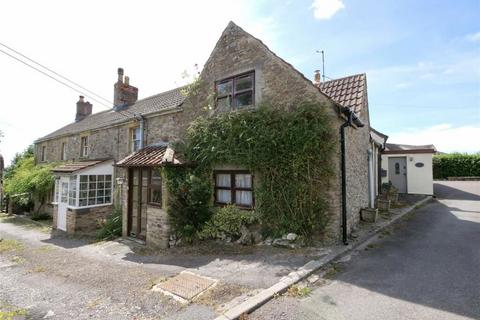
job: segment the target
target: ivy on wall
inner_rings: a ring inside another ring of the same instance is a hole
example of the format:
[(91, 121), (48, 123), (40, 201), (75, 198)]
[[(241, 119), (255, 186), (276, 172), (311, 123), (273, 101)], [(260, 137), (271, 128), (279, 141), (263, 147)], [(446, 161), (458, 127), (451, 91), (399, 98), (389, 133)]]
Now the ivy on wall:
[[(327, 198), (328, 182), (332, 172), (332, 159), (335, 143), (335, 133), (322, 104), (309, 102), (304, 102), (291, 112), (281, 112), (264, 104), (259, 106), (253, 111), (247, 111), (224, 113), (211, 117), (199, 118), (188, 129), (185, 143), (175, 146), (194, 166), (188, 169), (169, 169), (177, 171), (176, 175), (167, 174), (171, 193), (174, 198), (171, 215), (174, 220), (184, 215), (183, 220), (198, 231), (208, 220), (211, 215), (204, 205), (208, 195), (207, 205), (211, 203), (212, 191), (212, 172), (215, 164), (227, 164), (240, 166), (254, 172), (260, 182), (255, 185), (256, 211), (263, 229), (274, 235), (290, 232), (294, 232), (308, 237), (323, 230), (329, 219)], [(182, 191), (195, 190), (192, 185), (196, 178), (196, 185), (202, 181), (205, 192), (201, 197), (201, 206), (195, 209)], [(194, 226), (191, 220), (199, 220), (198, 224)], [(177, 172), (183, 170), (183, 175)]]

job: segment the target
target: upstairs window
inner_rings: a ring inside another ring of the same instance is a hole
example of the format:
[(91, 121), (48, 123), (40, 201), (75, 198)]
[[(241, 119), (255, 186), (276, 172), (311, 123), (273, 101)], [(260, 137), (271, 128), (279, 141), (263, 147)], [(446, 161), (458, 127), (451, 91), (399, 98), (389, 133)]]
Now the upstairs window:
[(131, 152), (135, 152), (135, 151), (139, 150), (140, 145), (141, 137), (140, 127), (138, 127), (130, 129), (130, 133), (131, 141), (130, 139)]
[(220, 110), (224, 111), (237, 110), (254, 105), (254, 72), (249, 73), (225, 79), (216, 83), (216, 107)]
[(67, 159), (66, 148), (66, 144), (64, 141), (61, 146), (61, 159), (62, 161)]
[(234, 204), (240, 207), (249, 208), (253, 208), (254, 204), (253, 191), (253, 175), (247, 171), (215, 171), (215, 203), (221, 205), (230, 204)]
[(80, 156), (83, 157), (88, 157), (89, 151), (88, 140), (88, 136), (84, 136), (82, 137), (81, 138), (81, 149)]
[(42, 146), (41, 149), (41, 160), (42, 162), (46, 161), (46, 146)]

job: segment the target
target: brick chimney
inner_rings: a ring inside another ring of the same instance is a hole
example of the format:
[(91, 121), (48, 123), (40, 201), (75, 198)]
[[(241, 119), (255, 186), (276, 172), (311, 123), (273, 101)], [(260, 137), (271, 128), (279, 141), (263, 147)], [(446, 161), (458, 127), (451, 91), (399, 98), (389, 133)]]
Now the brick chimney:
[(123, 68), (118, 68), (118, 79), (114, 86), (114, 110), (120, 110), (135, 103), (138, 98), (138, 88), (134, 87), (129, 84), (129, 77), (125, 76), (124, 79), (124, 72)]
[(92, 114), (92, 104), (87, 101), (84, 101), (84, 96), (79, 96), (79, 100), (76, 104), (76, 111), (75, 122), (81, 121), (82, 120), (88, 116)]
[(320, 87), (321, 79), (321, 75), (319, 70), (315, 70), (314, 79), (314, 85), (318, 87), (319, 85)]

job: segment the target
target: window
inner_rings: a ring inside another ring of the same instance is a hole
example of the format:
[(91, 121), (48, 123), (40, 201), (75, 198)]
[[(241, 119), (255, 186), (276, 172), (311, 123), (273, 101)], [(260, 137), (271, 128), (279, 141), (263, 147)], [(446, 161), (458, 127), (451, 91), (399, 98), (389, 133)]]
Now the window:
[(71, 206), (76, 206), (76, 199), (77, 181), (77, 176), (71, 176), (69, 182), (68, 200), (68, 204)]
[(83, 157), (87, 157), (89, 152), (88, 143), (88, 136), (84, 136), (82, 137), (81, 138), (81, 151), (80, 156)]
[(138, 127), (130, 129), (130, 134), (131, 138), (130, 142), (131, 146), (131, 152), (135, 152), (135, 151), (139, 150), (141, 139), (141, 134), (140, 129), (141, 128)]
[(400, 174), (400, 165), (397, 161), (395, 164), (395, 174)]
[(46, 161), (46, 146), (42, 146), (41, 149), (41, 160), (42, 162)]
[(66, 144), (64, 141), (61, 146), (61, 160), (65, 160), (67, 159), (66, 150)]
[(54, 197), (53, 201), (54, 203), (58, 203), (59, 199), (59, 179), (57, 179), (55, 180), (54, 191)]
[(243, 108), (254, 105), (254, 74), (252, 71), (251, 73), (240, 75), (220, 81), (216, 83), (216, 93), (217, 97), (216, 102), (216, 106), (219, 110), (226, 111), (242, 109)]
[(162, 183), (162, 179), (159, 170), (153, 168), (150, 172), (149, 193), (149, 198), (148, 202), (155, 205), (162, 205), (162, 189), (161, 191)]
[(249, 172), (243, 171), (215, 171), (215, 202), (218, 204), (235, 204), (238, 206), (248, 208), (253, 208), (254, 204), (253, 191), (253, 176)]
[(112, 179), (112, 175), (80, 175), (79, 202), (79, 207), (90, 206), (94, 205), (107, 204), (111, 204)]

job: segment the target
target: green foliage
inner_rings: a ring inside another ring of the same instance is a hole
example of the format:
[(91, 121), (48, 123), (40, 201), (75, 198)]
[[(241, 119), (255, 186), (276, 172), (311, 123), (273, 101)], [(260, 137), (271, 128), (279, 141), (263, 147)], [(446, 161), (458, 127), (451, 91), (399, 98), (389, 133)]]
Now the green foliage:
[[(258, 175), (259, 184), (255, 185), (256, 209), (263, 227), (268, 231), (279, 234), (293, 232), (309, 237), (316, 231), (322, 231), (328, 221), (328, 209), (325, 192), (328, 188), (328, 181), (332, 173), (331, 160), (335, 144), (335, 132), (332, 128), (322, 105), (315, 103), (303, 103), (292, 112), (280, 112), (266, 105), (259, 106), (255, 111), (225, 113), (209, 118), (199, 118), (192, 124), (187, 133), (186, 143), (178, 149), (185, 151), (185, 157), (196, 165), (196, 169), (189, 172), (210, 185), (203, 190), (211, 195), (211, 184), (212, 170), (215, 164), (230, 164), (245, 167)], [(185, 209), (185, 205), (178, 202), (171, 215), (176, 217), (176, 211)], [(192, 225), (189, 219), (185, 219), (185, 224), (192, 227), (192, 234), (202, 224)], [(196, 215), (197, 210), (193, 208), (192, 216)]]
[(52, 218), (49, 214), (43, 213), (35, 213), (37, 214), (33, 214), (31, 217), (32, 220), (36, 221), (51, 220)]
[(210, 220), (204, 226), (199, 235), (199, 239), (222, 239), (226, 237), (237, 238), (241, 236), (242, 227), (250, 225), (258, 221), (258, 219), (254, 212), (240, 209), (232, 205), (222, 207), (215, 210)]
[(433, 160), (433, 173), (434, 179), (445, 179), (449, 177), (465, 177), (480, 176), (480, 153), (474, 154), (468, 154), (454, 153), (452, 154), (448, 154), (434, 155)]
[(170, 222), (178, 236), (182, 237), (187, 242), (195, 240), (197, 233), (210, 218), (212, 214), (209, 205), (212, 190), (210, 180), (210, 178), (200, 173), (195, 174), (193, 168), (175, 167), (167, 167), (164, 169), (169, 193), (169, 205), (168, 210)]
[[(51, 171), (55, 164), (36, 165), (34, 159), (32, 148), (28, 148), (24, 153), (19, 155), (17, 154), (7, 172), (5, 176), (5, 192), (17, 205), (28, 205), (32, 198), (35, 197), (43, 204), (47, 196), (52, 190), (54, 182), (54, 177)], [(37, 209), (40, 210), (41, 206)]]
[(115, 207), (111, 215), (107, 219), (100, 229), (97, 234), (97, 239), (102, 240), (109, 240), (114, 239), (122, 235), (122, 211), (120, 207)]

